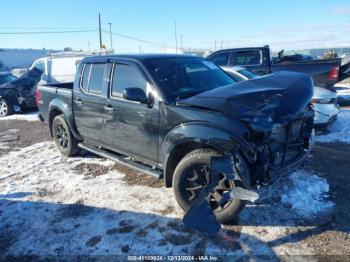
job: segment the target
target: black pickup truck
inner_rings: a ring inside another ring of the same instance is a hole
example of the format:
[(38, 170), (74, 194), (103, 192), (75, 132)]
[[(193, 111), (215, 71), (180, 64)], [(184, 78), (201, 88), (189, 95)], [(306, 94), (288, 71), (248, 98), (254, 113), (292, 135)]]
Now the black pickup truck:
[(282, 59), (286, 57), (277, 58), (273, 58), (269, 46), (265, 46), (263, 47), (258, 47), (236, 48), (216, 51), (207, 57), (208, 60), (220, 66), (243, 66), (260, 75), (269, 74), (273, 72), (284, 71), (290, 71), (304, 73), (312, 77), (314, 81), (315, 86), (326, 88), (332, 91), (335, 91), (334, 84), (350, 76), (350, 61), (348, 58), (340, 59), (342, 58), (326, 59), (305, 59)]
[(239, 213), (245, 202), (237, 199), (226, 201), (222, 196), (239, 183), (241, 187), (248, 188), (259, 185), (266, 185), (274, 180), (281, 174), (293, 170), (303, 162), (309, 153), (314, 113), (309, 103), (313, 92), (313, 84), (311, 78), (303, 74), (288, 72), (281, 72), (257, 79), (237, 83), (216, 65), (201, 58), (189, 56), (169, 55), (121, 55), (119, 56), (102, 56), (85, 58), (79, 66), (74, 84), (39, 86), (36, 95), (41, 117), (49, 126), (52, 137), (61, 153), (67, 156), (72, 156), (84, 149), (150, 175), (164, 179), (165, 186), (174, 188), (175, 197), (182, 208), (187, 210), (209, 182), (210, 160), (213, 156), (231, 156), (234, 160), (234, 169), (240, 181), (228, 181), (225, 176), (220, 176), (218, 185), (210, 197), (210, 204), (220, 223), (230, 222)]

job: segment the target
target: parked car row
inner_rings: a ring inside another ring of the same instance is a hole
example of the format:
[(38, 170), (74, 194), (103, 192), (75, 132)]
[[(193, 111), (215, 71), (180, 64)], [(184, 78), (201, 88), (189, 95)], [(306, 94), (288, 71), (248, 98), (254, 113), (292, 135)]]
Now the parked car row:
[(307, 157), (312, 146), (314, 110), (310, 103), (313, 93), (313, 81), (308, 75), (292, 72), (279, 72), (263, 77), (258, 77), (245, 81), (237, 81), (212, 62), (199, 57), (175, 55), (120, 55), (118, 56), (100, 56), (84, 58), (78, 68), (74, 83), (56, 84), (39, 84), (36, 93), (37, 102), (40, 112), (40, 118), (48, 124), (51, 135), (59, 151), (66, 156), (76, 155), (82, 149), (110, 159), (144, 173), (164, 179), (165, 186), (174, 188), (174, 194), (178, 203), (184, 210), (188, 209), (201, 194), (211, 180), (210, 165), (212, 157), (229, 156), (232, 161), (235, 179), (231, 180), (222, 173), (218, 171), (217, 185), (209, 197), (210, 206), (220, 223), (229, 223), (236, 217), (244, 206), (245, 200), (226, 198), (234, 188), (252, 189), (269, 185), (280, 176), (293, 170), (301, 165)]

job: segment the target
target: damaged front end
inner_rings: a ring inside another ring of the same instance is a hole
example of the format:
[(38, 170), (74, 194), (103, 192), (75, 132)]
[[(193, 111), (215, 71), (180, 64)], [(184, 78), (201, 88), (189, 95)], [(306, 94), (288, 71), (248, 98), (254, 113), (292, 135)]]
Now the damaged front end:
[(241, 149), (243, 154), (248, 161), (251, 169), (252, 179), (257, 185), (261, 185), (272, 182), (281, 174), (292, 170), (302, 164), (309, 153), (312, 139), (314, 111), (310, 103), (314, 88), (312, 79), (307, 75), (291, 72), (279, 72), (270, 75), (238, 83), (231, 86), (226, 86), (208, 91), (187, 99), (181, 102), (194, 106), (199, 106), (220, 112), (229, 117), (240, 121), (246, 124), (249, 130), (246, 135), (245, 140), (250, 144), (250, 148)]
[(313, 125), (314, 112), (309, 105), (304, 112), (300, 113), (298, 118), (292, 120), (288, 123), (284, 125), (279, 124), (275, 124), (270, 131), (260, 132), (253, 132), (246, 138), (252, 145), (251, 152), (245, 152), (244, 154), (250, 165), (252, 180), (257, 185), (264, 185), (272, 183), (281, 175), (291, 172), (303, 164), (309, 154), (313, 144), (313, 138), (314, 134)]

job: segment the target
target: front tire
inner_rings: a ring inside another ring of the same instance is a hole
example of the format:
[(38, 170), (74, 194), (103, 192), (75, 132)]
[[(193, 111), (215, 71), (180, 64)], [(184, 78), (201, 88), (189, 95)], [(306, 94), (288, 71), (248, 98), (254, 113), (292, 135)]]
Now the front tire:
[(74, 156), (79, 153), (80, 150), (78, 146), (78, 142), (71, 132), (69, 127), (63, 115), (59, 115), (54, 118), (54, 119), (52, 123), (52, 128), (51, 126), (52, 131), (53, 139), (56, 145), (56, 146), (62, 154), (69, 157)]
[[(176, 199), (181, 208), (185, 211), (187, 211), (208, 183), (210, 175), (210, 159), (214, 156), (220, 156), (219, 152), (209, 149), (197, 149), (186, 155), (179, 163), (175, 170), (173, 178), (173, 188)], [(236, 186), (238, 186), (249, 189), (251, 184), (249, 168), (242, 156), (238, 154), (235, 157), (235, 165), (233, 170), (239, 174), (240, 179), (237, 181), (230, 181), (222, 174), (219, 175), (219, 184), (210, 195), (210, 206), (216, 215), (217, 221), (221, 224), (228, 224), (233, 222), (238, 216), (245, 205), (245, 201), (237, 199), (224, 203), (218, 201), (224, 193), (228, 192)]]
[(13, 114), (14, 112), (13, 105), (8, 101), (4, 99), (0, 99), (0, 117), (5, 117)]

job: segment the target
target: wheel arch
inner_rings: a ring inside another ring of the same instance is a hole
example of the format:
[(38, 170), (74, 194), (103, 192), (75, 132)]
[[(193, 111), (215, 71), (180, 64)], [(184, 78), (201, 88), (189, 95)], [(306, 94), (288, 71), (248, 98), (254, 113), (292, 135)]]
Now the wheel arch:
[(49, 109), (48, 123), (51, 137), (53, 136), (52, 129), (52, 124), (55, 117), (59, 115), (63, 114), (68, 125), (74, 137), (79, 141), (83, 140), (82, 139), (75, 125), (73, 114), (71, 108), (68, 104), (63, 101), (59, 99), (55, 99), (50, 102)]
[(204, 123), (190, 123), (188, 124), (183, 124), (171, 130), (162, 142), (160, 153), (160, 157), (163, 157), (164, 177), (164, 182), (166, 187), (172, 187), (172, 179), (176, 167), (183, 157), (192, 151), (198, 149), (211, 149), (223, 154), (230, 152), (242, 146), (246, 146), (246, 142), (241, 138), (239, 138), (227, 131), (216, 126)]

